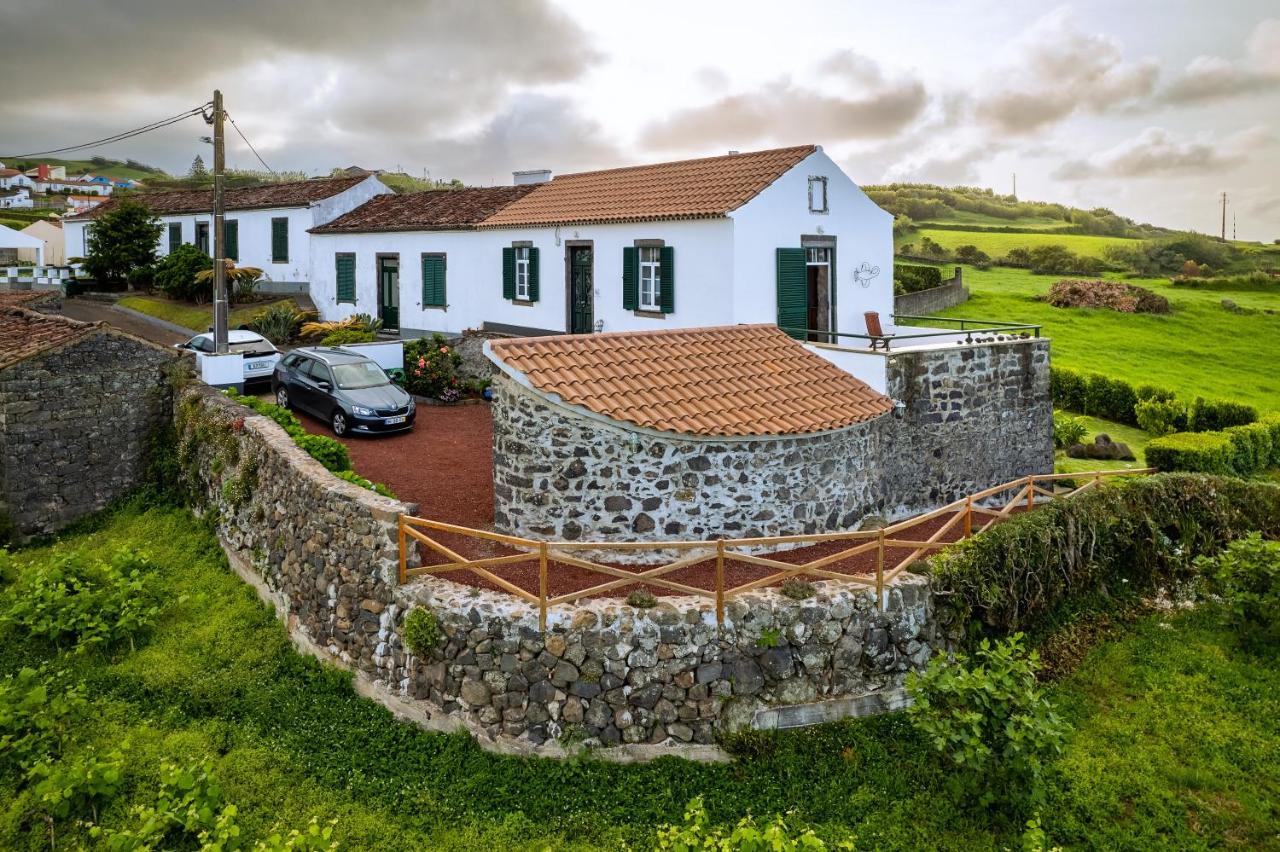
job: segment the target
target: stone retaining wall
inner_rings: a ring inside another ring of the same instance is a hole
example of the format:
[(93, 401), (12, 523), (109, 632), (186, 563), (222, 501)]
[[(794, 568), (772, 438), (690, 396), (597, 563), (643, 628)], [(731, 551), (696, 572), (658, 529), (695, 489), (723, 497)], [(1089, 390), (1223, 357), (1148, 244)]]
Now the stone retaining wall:
[[(692, 540), (802, 534), (854, 529), (867, 516), (899, 518), (937, 507), (972, 492), (1033, 473), (1052, 472), (1053, 458), (1048, 340), (1026, 340), (886, 354), (887, 390), (902, 410), (844, 429), (818, 435), (757, 438), (708, 438), (635, 428), (555, 402), (503, 373), (495, 377), (493, 413), (495, 528), (515, 535), (556, 540)], [(671, 555), (662, 551), (611, 554), (611, 559), (660, 562)]]
[(919, 316), (931, 315), (966, 302), (970, 294), (962, 279), (961, 268), (957, 267), (955, 277), (940, 286), (920, 291), (895, 295), (894, 300), (894, 310), (896, 314)]
[[(867, 705), (896, 706), (905, 672), (922, 666), (943, 642), (926, 580), (904, 573), (886, 590), (884, 612), (878, 612), (873, 591), (846, 583), (815, 583), (811, 597), (796, 601), (770, 589), (729, 601), (725, 626), (717, 629), (711, 600), (670, 597), (645, 610), (609, 598), (550, 608), (546, 633), (539, 631), (537, 609), (513, 597), (428, 576), (397, 587), (397, 516), (416, 508), (337, 480), (298, 448), (277, 425), (203, 386), (185, 392), (177, 408), (179, 463), (199, 509), (213, 517), (231, 560), (275, 607), (298, 640), (357, 672), (372, 694), (427, 725), (466, 728), (489, 746), (517, 752), (562, 754), (567, 742), (622, 744), (626, 754), (700, 754), (728, 729), (781, 726), (796, 718), (829, 719)], [(425, 607), (437, 618), (441, 640), (421, 658), (409, 654), (399, 636), (405, 615), (414, 607)], [(794, 705), (813, 705), (807, 716)]]

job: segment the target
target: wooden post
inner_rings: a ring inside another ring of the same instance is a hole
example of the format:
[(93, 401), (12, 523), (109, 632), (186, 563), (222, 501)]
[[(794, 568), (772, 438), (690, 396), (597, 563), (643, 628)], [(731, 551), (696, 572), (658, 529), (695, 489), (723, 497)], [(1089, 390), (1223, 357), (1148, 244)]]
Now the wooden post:
[(546, 627), (548, 587), (548, 542), (542, 541), (539, 547), (539, 622), (540, 630), (545, 631)]
[(1027, 496), (1027, 509), (1031, 509), (1034, 508), (1034, 499), (1035, 495), (1034, 482), (1034, 477), (1029, 476), (1026, 478)]
[(966, 502), (964, 528), (964, 538), (970, 538), (973, 534), (973, 500), (972, 495), (966, 496)]
[(725, 590), (724, 571), (725, 552), (723, 539), (718, 539), (715, 571), (716, 613), (717, 626), (722, 628), (724, 619), (724, 594)]
[(398, 538), (399, 550), (398, 583), (403, 586), (407, 580), (407, 560), (406, 543), (405, 522), (402, 514), (398, 519)]
[(877, 539), (878, 543), (876, 555), (876, 582), (877, 604), (878, 610), (883, 611), (884, 602), (883, 597), (883, 572), (885, 557), (885, 535), (883, 529), (880, 528)]

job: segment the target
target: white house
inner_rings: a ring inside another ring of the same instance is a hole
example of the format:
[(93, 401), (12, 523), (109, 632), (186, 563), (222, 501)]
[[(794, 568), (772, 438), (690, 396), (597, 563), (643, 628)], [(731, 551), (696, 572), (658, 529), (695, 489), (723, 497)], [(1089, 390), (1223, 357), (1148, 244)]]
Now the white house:
[[(239, 265), (261, 267), (270, 280), (264, 289), (285, 292), (303, 291), (310, 278), (310, 229), (330, 221), (379, 195), (393, 192), (373, 176), (305, 180), (225, 190), (226, 228), (226, 255)], [(212, 191), (207, 189), (133, 194), (129, 199), (141, 201), (155, 211), (163, 226), (158, 251), (162, 257), (184, 243), (191, 243), (212, 254)], [(121, 201), (115, 198), (83, 214), (64, 218), (67, 255), (74, 257), (86, 255), (86, 232), (96, 218)]]
[[(20, 230), (21, 234), (41, 240), (43, 244), (43, 264), (54, 266), (62, 266), (66, 264), (66, 255), (63, 229), (60, 219), (41, 219)], [(38, 253), (33, 249), (19, 249), (18, 259), (36, 262)]]
[(34, 181), (20, 170), (8, 168), (0, 168), (0, 190), (5, 190), (22, 187), (23, 188), (32, 189), (34, 185)]
[(30, 194), (30, 190), (25, 187), (16, 187), (12, 189), (0, 190), (0, 208), (31, 208), (35, 205)]
[(817, 145), (796, 147), (550, 177), (548, 172), (517, 173), (515, 187), (434, 191), (374, 200), (312, 231), (311, 296), (324, 317), (332, 320), (359, 312), (381, 316), (386, 327), (408, 335), (479, 328), (525, 334), (637, 330), (770, 322), (816, 340), (831, 340), (830, 332), (865, 333), (864, 311), (878, 311), (892, 325), (892, 216), (875, 205)]

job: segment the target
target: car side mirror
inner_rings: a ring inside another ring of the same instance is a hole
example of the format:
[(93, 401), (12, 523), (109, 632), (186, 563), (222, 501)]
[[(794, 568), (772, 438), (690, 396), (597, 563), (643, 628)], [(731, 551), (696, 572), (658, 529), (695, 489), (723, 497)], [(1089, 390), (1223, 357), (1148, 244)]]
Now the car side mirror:
[(332, 387), (329, 381), (319, 381), (317, 384), (318, 388), (325, 391), (331, 391)]

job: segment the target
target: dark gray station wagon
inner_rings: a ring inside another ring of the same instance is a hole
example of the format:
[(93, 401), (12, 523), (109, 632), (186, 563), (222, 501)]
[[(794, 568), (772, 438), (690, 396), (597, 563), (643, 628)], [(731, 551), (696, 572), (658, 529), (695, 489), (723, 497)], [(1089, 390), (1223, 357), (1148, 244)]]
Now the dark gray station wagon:
[(404, 390), (393, 383), (378, 364), (364, 355), (337, 346), (295, 349), (278, 362), (272, 376), (272, 386), (277, 404), (287, 408), (295, 407), (327, 422), (336, 435), (388, 433), (412, 429), (417, 410), (413, 398)]

